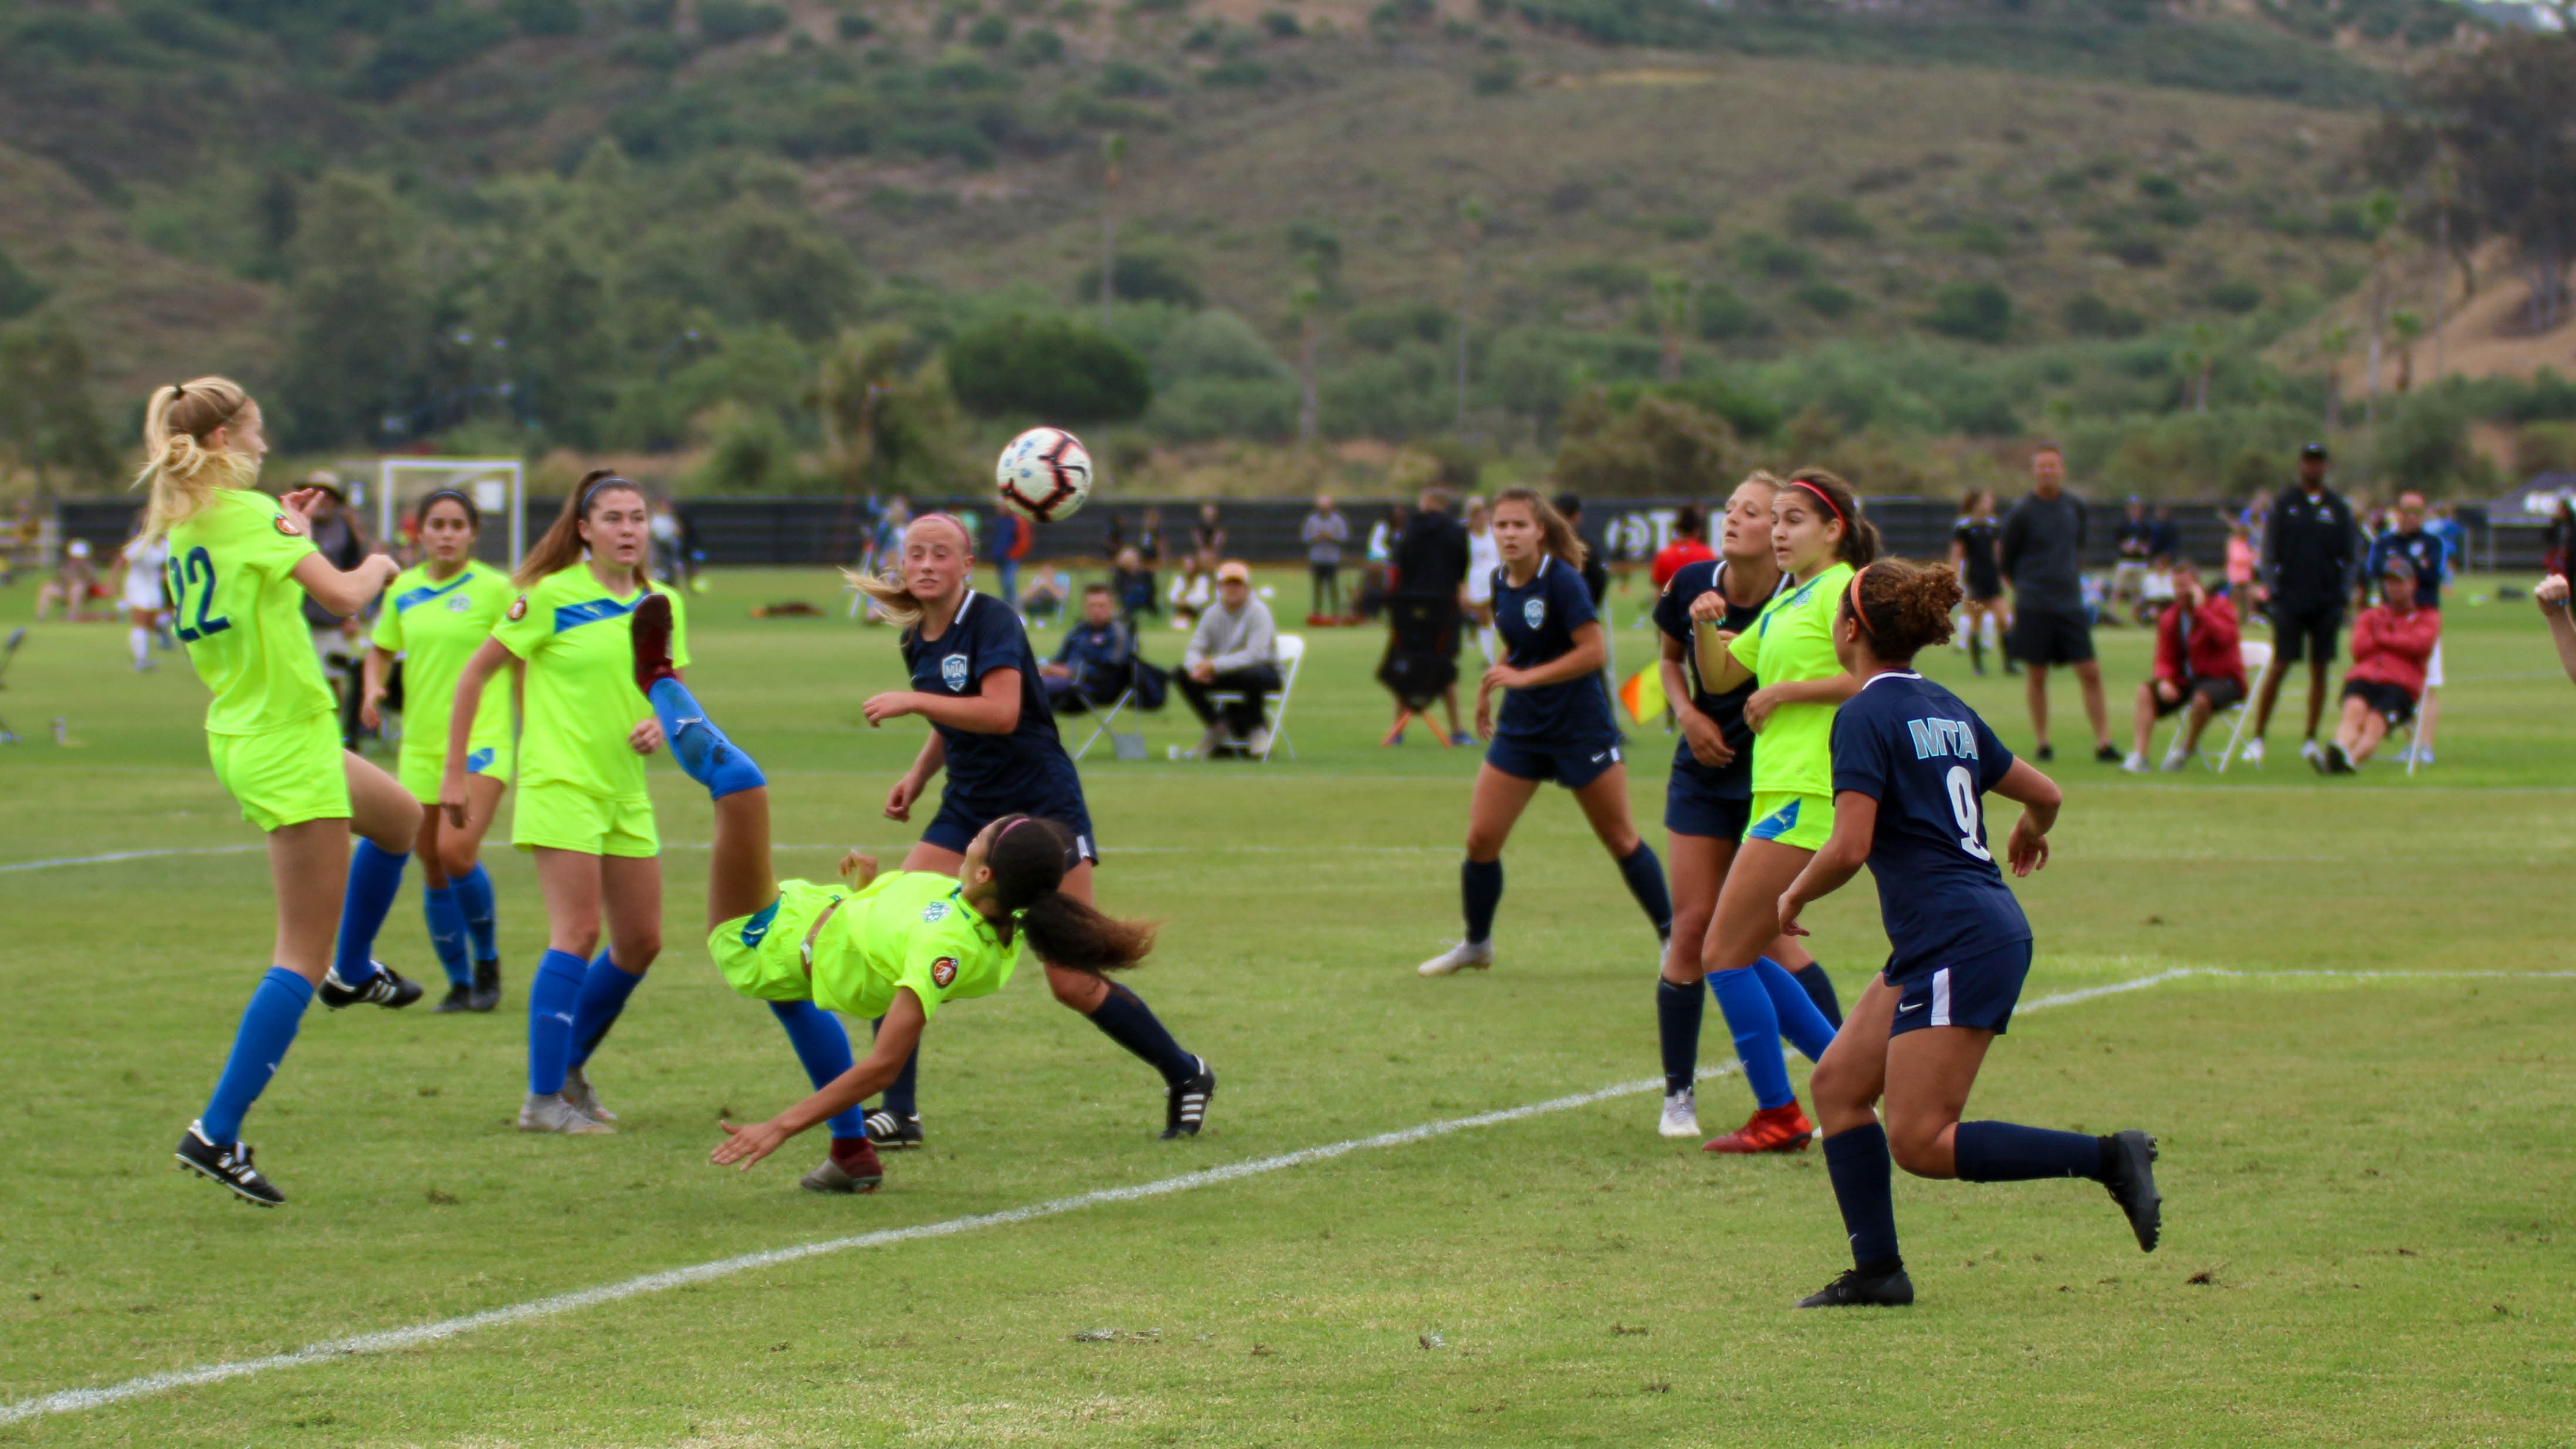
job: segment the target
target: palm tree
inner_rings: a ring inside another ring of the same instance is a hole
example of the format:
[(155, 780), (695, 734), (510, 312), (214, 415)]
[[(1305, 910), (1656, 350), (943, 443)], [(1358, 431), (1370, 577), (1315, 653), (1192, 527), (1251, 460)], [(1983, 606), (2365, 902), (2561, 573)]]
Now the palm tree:
[(1300, 345), (1298, 363), (1300, 394), (1297, 437), (1300, 446), (1311, 446), (1317, 438), (1319, 412), (1316, 377), (1319, 318), (1323, 297), (1321, 282), (1311, 276), (1299, 281), (1290, 292), (1290, 311), (1300, 328)]
[(2342, 427), (2340, 361), (2350, 350), (2352, 331), (2348, 325), (2337, 324), (2325, 328), (2319, 337), (2319, 352), (2326, 364), (2327, 408), (2326, 424), (2330, 432)]
[(1454, 432), (1463, 439), (1466, 432), (1468, 374), (1468, 310), (1478, 246), (1481, 239), (1485, 211), (1479, 199), (1470, 196), (1460, 204), (1459, 212), (1466, 225), (1461, 286), (1457, 319), (1456, 396)]
[(1109, 330), (1115, 290), (1114, 280), (1116, 215), (1114, 209), (1115, 195), (1121, 179), (1123, 161), (1128, 145), (1127, 138), (1121, 133), (1112, 132), (1102, 137), (1101, 150), (1104, 167), (1103, 236), (1100, 290), (1103, 331)]
[(1694, 287), (1679, 276), (1667, 273), (1657, 273), (1650, 280), (1650, 308), (1658, 328), (1660, 343), (1659, 380), (1667, 385), (1682, 381), (1682, 336)]
[(2391, 315), (2390, 328), (2398, 348), (2398, 374), (2395, 390), (2401, 395), (2411, 391), (2414, 369), (2413, 346), (2426, 330), (2422, 316), (2416, 312), (2400, 310)]
[(2399, 208), (2396, 196), (2385, 187), (2372, 192), (2363, 205), (2364, 224), (2372, 240), (2371, 294), (2369, 316), (2370, 329), (2368, 347), (2366, 421), (2375, 421), (2376, 404), (2381, 391), (2381, 367), (2388, 310), (2388, 262)]

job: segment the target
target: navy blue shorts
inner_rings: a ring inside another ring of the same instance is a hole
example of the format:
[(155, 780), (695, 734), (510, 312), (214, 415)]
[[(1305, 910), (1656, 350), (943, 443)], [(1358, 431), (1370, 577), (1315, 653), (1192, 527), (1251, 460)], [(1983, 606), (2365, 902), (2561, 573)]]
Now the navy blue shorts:
[(1669, 775), (1664, 825), (1673, 834), (1723, 839), (1731, 844), (1741, 841), (1750, 822), (1751, 799), (1749, 793), (1734, 798), (1716, 791), (1692, 768), (1692, 764), (1677, 762)]
[(1950, 964), (1915, 969), (1904, 976), (1886, 978), (1901, 993), (1890, 1031), (1890, 1037), (1926, 1027), (1965, 1027), (2005, 1033), (2033, 957), (2033, 944), (2025, 940), (1973, 955), (1953, 959)]
[(943, 799), (942, 807), (921, 837), (922, 842), (961, 854), (990, 821), (1014, 814), (1026, 814), (1055, 822), (1074, 832), (1081, 860), (1098, 862), (1097, 840), (1083, 803), (1079, 799), (1042, 802), (1002, 809), (987, 809), (975, 802), (963, 801), (952, 795)]
[(1485, 761), (1504, 773), (1526, 780), (1543, 781), (1552, 780), (1568, 789), (1582, 789), (1623, 759), (1617, 739), (1586, 747), (1563, 748), (1516, 740), (1498, 735), (1489, 744)]

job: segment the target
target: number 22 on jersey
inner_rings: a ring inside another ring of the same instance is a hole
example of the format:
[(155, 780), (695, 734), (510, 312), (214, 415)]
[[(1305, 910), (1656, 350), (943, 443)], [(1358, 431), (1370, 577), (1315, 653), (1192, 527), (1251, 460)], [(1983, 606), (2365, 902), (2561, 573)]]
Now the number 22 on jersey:
[[(227, 616), (207, 617), (217, 582), (216, 567), (207, 548), (201, 545), (191, 549), (183, 559), (174, 557), (166, 561), (165, 566), (176, 634), (182, 641), (191, 642), (230, 629), (231, 623)], [(195, 590), (194, 619), (190, 621), (189, 594), (192, 586)]]

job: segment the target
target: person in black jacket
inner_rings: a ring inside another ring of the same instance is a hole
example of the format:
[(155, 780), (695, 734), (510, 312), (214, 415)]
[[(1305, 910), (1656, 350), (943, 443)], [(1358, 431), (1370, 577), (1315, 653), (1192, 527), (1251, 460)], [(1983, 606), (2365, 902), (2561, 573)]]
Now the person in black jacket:
[(1582, 501), (1578, 494), (1563, 492), (1554, 497), (1553, 506), (1587, 545), (1587, 555), (1581, 573), (1596, 612), (1602, 607), (1611, 581), (1608, 567), (1603, 561), (1604, 549), (1582, 526)]
[(2307, 661), (2310, 681), (2301, 754), (2304, 759), (2320, 751), (2315, 739), (2326, 697), (2328, 672), (2335, 655), (2347, 603), (2355, 588), (2362, 554), (2361, 537), (2349, 502), (2325, 485), (2329, 456), (2324, 444), (2311, 442), (2301, 450), (2298, 484), (2280, 493), (2271, 510), (2255, 584), (2256, 603), (2266, 606), (2275, 631), (2275, 655), (2258, 688), (2250, 740), (2244, 746), (2243, 759), (2259, 767), (2264, 756), (2264, 737), (2288, 666)]
[[(1470, 565), (1470, 545), (1464, 526), (1447, 512), (1448, 499), (1443, 489), (1427, 488), (1420, 495), (1418, 508), (1394, 547), (1389, 570), (1389, 591), (1393, 596), (1445, 600), (1453, 610), (1463, 604), (1464, 584)], [(1466, 745), (1474, 742), (1461, 726), (1454, 682), (1442, 695), (1453, 744)], [(1454, 645), (1456, 630), (1446, 633)]]

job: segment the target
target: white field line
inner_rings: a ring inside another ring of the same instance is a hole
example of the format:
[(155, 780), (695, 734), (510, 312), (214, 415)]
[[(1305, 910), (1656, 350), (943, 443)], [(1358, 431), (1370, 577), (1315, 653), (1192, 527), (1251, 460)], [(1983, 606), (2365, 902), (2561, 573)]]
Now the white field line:
[[(151, 1374), (96, 1388), (65, 1390), (0, 1406), (0, 1424), (98, 1408), (153, 1394), (353, 1356), (402, 1350), (484, 1329), (563, 1314), (817, 1256), (1000, 1227), (1097, 1207), (1187, 1192), (1370, 1150), (1408, 1145), (1457, 1132), (1519, 1121), (1661, 1090), (1661, 1078), (1632, 1081), (1534, 1103), (1263, 1157), (1132, 1186), (1098, 1190), (993, 1212), (761, 1251), (418, 1325), (319, 1342), (291, 1352)], [(2050, 1009), (2149, 988), (2185, 977), (2354, 977), (2443, 976), (2576, 978), (2576, 973), (2252, 971), (2181, 967), (2121, 982), (2054, 993), (2019, 1005), (2018, 1013)], [(1731, 1064), (1701, 1070), (1701, 1081), (1731, 1074), (1737, 1069)]]
[[(1251, 853), (1256, 854), (1458, 854), (1456, 845), (1386, 846), (1276, 846), (1239, 843), (1217, 843), (1199, 846), (1105, 846), (1104, 856), (1163, 854)], [(19, 872), (170, 857), (254, 853), (266, 850), (264, 843), (215, 847), (146, 849), (95, 855), (0, 863), (0, 873)], [(775, 843), (773, 851), (846, 850), (854, 847), (848, 844), (811, 844)], [(665, 850), (708, 850), (712, 845), (706, 842), (665, 842)], [(862, 849), (894, 851), (909, 849), (910, 841), (889, 844), (857, 846)]]

